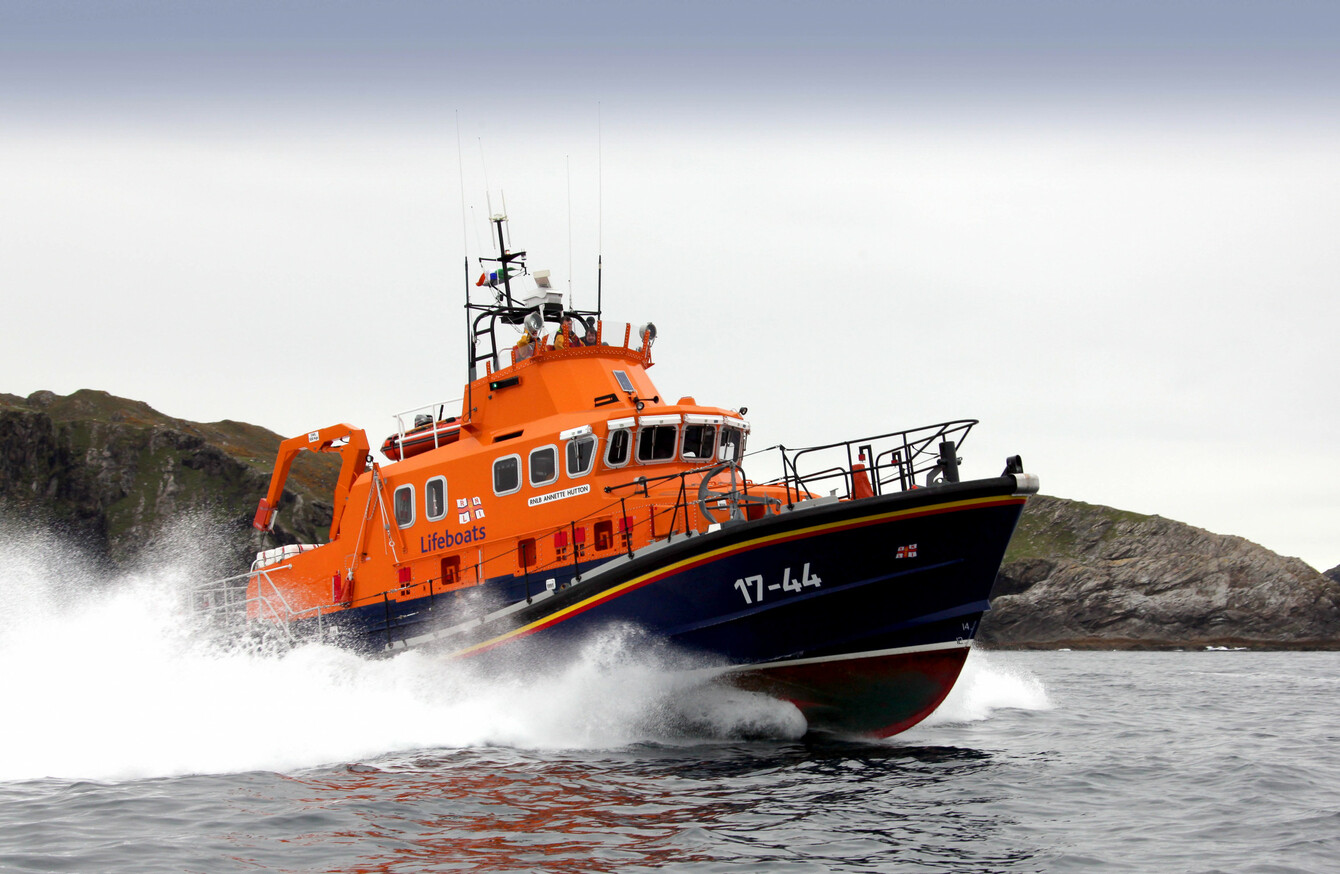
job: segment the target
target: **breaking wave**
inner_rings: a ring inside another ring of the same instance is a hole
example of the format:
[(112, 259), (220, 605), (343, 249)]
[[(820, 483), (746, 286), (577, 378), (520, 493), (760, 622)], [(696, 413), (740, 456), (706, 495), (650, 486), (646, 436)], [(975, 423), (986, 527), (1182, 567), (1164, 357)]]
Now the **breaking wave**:
[(926, 727), (977, 722), (991, 718), (996, 711), (1004, 709), (1035, 710), (1050, 710), (1053, 706), (1042, 681), (1020, 666), (1010, 664), (998, 656), (975, 649), (971, 653), (957, 682), (940, 707), (918, 727)]
[[(749, 692), (704, 684), (699, 674), (668, 669), (684, 665), (627, 630), (588, 639), (579, 656), (559, 665), (528, 665), (499, 676), (419, 651), (373, 660), (327, 644), (313, 643), (280, 652), (232, 649), (195, 630), (182, 597), (212, 562), (208, 534), (187, 524), (160, 547), (148, 570), (115, 577), (96, 569), (49, 532), (0, 527), (0, 646), (0, 698), (12, 709), (0, 758), (0, 781), (54, 777), (116, 780), (201, 773), (289, 771), (412, 750), (496, 746), (536, 749), (599, 749), (644, 742), (674, 743), (743, 738), (794, 739), (805, 733), (805, 720), (792, 705)], [(1037, 700), (1037, 689), (974, 655), (960, 684), (935, 720), (986, 718), (993, 708)]]
[(180, 531), (182, 561), (160, 561), (150, 570), (114, 578), (101, 574), (49, 532), (16, 531), (12, 525), (0, 530), (0, 597), (8, 607), (0, 616), (0, 697), (14, 707), (0, 755), (0, 780), (52, 777), (113, 779), (258, 770), (286, 771), (416, 749), (497, 745), (527, 748), (607, 748), (641, 741), (744, 737), (798, 737), (806, 726), (795, 707), (749, 692), (708, 687), (692, 675), (665, 670), (665, 656), (645, 653), (643, 643), (632, 631), (615, 631), (589, 640), (576, 658), (540, 671), (533, 665), (501, 677), (417, 651), (374, 660), (320, 642), (272, 652), (228, 648), (195, 629), (183, 605), (201, 562), (191, 546), (202, 539)]

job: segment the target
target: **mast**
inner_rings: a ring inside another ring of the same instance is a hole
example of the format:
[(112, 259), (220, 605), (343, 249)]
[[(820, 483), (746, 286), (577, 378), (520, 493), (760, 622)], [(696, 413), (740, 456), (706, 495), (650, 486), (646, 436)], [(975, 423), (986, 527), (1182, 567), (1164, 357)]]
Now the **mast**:
[[(528, 316), (537, 315), (543, 324), (557, 324), (566, 316), (573, 316), (592, 328), (600, 316), (599, 307), (594, 311), (569, 305), (564, 307), (561, 293), (553, 290), (547, 279), (537, 282), (537, 288), (531, 290), (521, 285), (514, 294), (510, 279), (528, 275), (525, 250), (508, 251), (508, 235), (504, 227), (508, 219), (504, 211), (490, 217), (495, 226), (498, 254), (493, 257), (480, 256), (478, 260), (486, 272), (473, 285), (488, 287), (494, 295), (488, 302), (476, 302), (471, 299), (468, 257), (466, 263), (467, 370), (471, 384), (480, 377), (478, 365), (481, 360), (490, 361), (494, 372), (503, 369), (502, 353), (506, 347), (499, 347), (498, 324), (519, 328), (524, 326)], [(497, 264), (497, 269), (490, 274), (486, 263)], [(467, 416), (474, 410), (467, 397)], [(514, 274), (511, 265), (518, 265)]]
[[(498, 253), (495, 257), (480, 256), (478, 259), (485, 272), (475, 284), (493, 290), (494, 298), (486, 303), (473, 303), (470, 298), (469, 267), (467, 257), (466, 270), (467, 371), (471, 382), (478, 378), (478, 362), (482, 359), (491, 359), (494, 371), (502, 366), (498, 356), (498, 339), (495, 332), (495, 321), (499, 318), (510, 324), (520, 324), (524, 315), (521, 311), (521, 304), (514, 299), (511, 284), (513, 263), (519, 265), (518, 276), (526, 273), (524, 262), (527, 254), (524, 250), (515, 252), (508, 251), (504, 225), (507, 221), (506, 213), (491, 214), (490, 220), (495, 225)], [(481, 337), (485, 337), (486, 351), (481, 354), (477, 346)], [(498, 264), (497, 270), (490, 277), (486, 262)]]
[(470, 305), (469, 257), (467, 253), (463, 265), (466, 295), (465, 310), (465, 324), (467, 347), (468, 378), (467, 387), (467, 410), (473, 406), (470, 400), (470, 387), (477, 376), (477, 367), (474, 353), (475, 347), (475, 332), (471, 323), (470, 315), (471, 303)]
[(509, 266), (513, 261), (524, 262), (526, 255), (525, 250), (513, 253), (507, 251), (503, 227), (507, 220), (506, 215), (501, 213), (492, 216), (490, 220), (495, 224), (498, 240), (499, 257), (493, 258), (481, 258), (481, 261), (494, 261), (500, 265), (498, 272), (503, 285), (507, 306), (512, 307), (517, 305), (512, 297), (510, 285), (511, 272)]

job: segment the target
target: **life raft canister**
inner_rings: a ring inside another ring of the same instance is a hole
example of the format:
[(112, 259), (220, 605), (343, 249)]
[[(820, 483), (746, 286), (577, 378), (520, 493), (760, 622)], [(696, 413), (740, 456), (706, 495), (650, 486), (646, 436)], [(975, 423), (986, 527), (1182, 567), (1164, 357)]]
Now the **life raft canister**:
[(419, 426), (405, 433), (403, 440), (396, 434), (389, 435), (383, 443), (380, 450), (384, 456), (394, 461), (412, 457), (430, 449), (458, 441), (460, 434), (460, 423), (457, 417), (452, 418)]

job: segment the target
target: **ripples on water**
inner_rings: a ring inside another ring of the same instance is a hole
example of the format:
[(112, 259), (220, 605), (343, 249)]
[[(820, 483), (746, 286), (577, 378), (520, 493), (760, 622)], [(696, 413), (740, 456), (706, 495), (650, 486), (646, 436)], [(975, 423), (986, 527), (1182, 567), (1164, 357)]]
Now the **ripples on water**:
[(925, 725), (885, 743), (799, 738), (804, 725), (792, 707), (755, 696), (697, 688), (642, 658), (638, 640), (615, 635), (592, 642), (582, 661), (497, 683), (415, 654), (376, 662), (318, 645), (283, 655), (223, 651), (186, 631), (171, 596), (191, 568), (165, 565), (137, 578), (104, 582), (64, 557), (53, 540), (0, 536), (0, 657), (5, 665), (0, 690), (7, 712), (0, 756), (0, 871), (624, 871), (668, 866), (707, 871), (1340, 871), (1340, 746), (1336, 727), (1339, 654), (1101, 653), (973, 654), (953, 696)]

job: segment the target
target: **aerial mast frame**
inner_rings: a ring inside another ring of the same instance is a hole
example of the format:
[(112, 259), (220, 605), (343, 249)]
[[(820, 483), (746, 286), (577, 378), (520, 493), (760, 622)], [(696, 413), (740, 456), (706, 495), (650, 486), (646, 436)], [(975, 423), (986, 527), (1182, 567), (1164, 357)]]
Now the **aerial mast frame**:
[[(498, 322), (516, 327), (524, 324), (529, 313), (538, 312), (545, 323), (559, 324), (565, 316), (572, 316), (591, 324), (600, 319), (600, 311), (564, 307), (561, 293), (542, 287), (536, 295), (519, 301), (514, 295), (510, 280), (530, 274), (525, 262), (527, 251), (509, 252), (504, 226), (508, 219), (503, 212), (490, 217), (495, 227), (498, 247), (498, 256), (480, 256), (478, 260), (485, 272), (473, 286), (487, 286), (492, 292), (493, 300), (485, 304), (472, 301), (467, 258), (466, 266), (467, 362), (470, 383), (479, 379), (479, 362), (489, 362), (494, 372), (506, 366), (501, 359), (502, 348), (496, 330)], [(487, 265), (498, 265), (491, 275)]]

